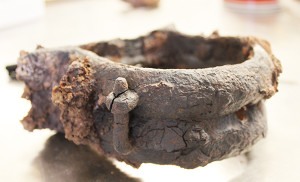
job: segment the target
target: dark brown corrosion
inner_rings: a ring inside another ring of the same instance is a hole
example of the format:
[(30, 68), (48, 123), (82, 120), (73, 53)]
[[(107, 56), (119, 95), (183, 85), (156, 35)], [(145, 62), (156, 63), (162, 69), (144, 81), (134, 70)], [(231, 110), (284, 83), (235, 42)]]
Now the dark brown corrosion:
[(277, 79), (281, 71), (280, 62), (272, 55), (269, 44), (265, 41), (252, 37), (220, 37), (216, 35), (206, 38), (198, 36), (188, 36), (169, 31), (155, 31), (146, 36), (131, 40), (117, 40), (89, 44), (78, 47), (55, 49), (40, 48), (32, 53), (22, 52), (18, 63), (17, 78), (27, 83), (23, 97), (32, 101), (32, 107), (28, 115), (22, 121), (25, 129), (32, 131), (34, 129), (49, 128), (65, 133), (66, 138), (78, 144), (86, 144), (92, 146), (105, 155), (112, 156), (133, 166), (138, 167), (143, 163), (171, 164), (186, 168), (193, 168), (206, 165), (211, 162), (240, 154), (246, 151), (261, 138), (265, 136), (266, 128), (266, 121), (263, 105), (264, 100), (269, 98), (277, 92)]
[(17, 65), (8, 65), (7, 67), (6, 65), (6, 69), (8, 72), (9, 76), (12, 80), (16, 80), (16, 71)]

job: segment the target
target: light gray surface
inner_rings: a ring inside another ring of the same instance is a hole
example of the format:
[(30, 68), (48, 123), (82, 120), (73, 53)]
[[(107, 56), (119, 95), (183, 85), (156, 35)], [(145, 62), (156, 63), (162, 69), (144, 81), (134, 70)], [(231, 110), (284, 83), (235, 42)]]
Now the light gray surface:
[[(219, 30), (221, 35), (255, 35), (270, 41), (274, 54), (282, 61), (283, 71), (279, 81), (279, 91), (274, 97), (267, 101), (267, 106), (269, 125), (269, 131), (266, 139), (259, 142), (249, 154), (249, 162), (245, 156), (241, 156), (210, 164), (203, 168), (188, 170), (173, 166), (161, 166), (150, 164), (143, 165), (137, 170), (123, 163), (113, 161), (116, 166), (128, 175), (147, 181), (232, 181), (266, 182), (300, 181), (299, 169), (300, 159), (300, 118), (298, 114), (300, 98), (299, 68), (300, 24), (299, 1), (288, 0), (282, 1), (282, 9), (280, 13), (263, 17), (242, 15), (231, 12), (223, 7), (222, 1), (192, 0), (161, 0), (161, 6), (157, 9), (149, 10), (143, 9), (133, 10), (127, 4), (114, 0), (79, 0), (47, 4), (45, 16), (38, 21), (25, 24), (21, 26), (0, 30), (0, 78), (1, 98), (0, 109), (2, 118), (0, 122), (0, 144), (1, 148), (0, 163), (0, 181), (46, 181), (53, 170), (40, 165), (36, 165), (35, 161), (43, 159), (39, 153), (48, 149), (44, 147), (45, 141), (54, 133), (48, 130), (37, 131), (30, 133), (24, 130), (19, 122), (26, 114), (30, 107), (30, 102), (20, 98), (23, 91), (23, 84), (10, 81), (4, 68), (5, 64), (14, 64), (20, 49), (33, 50), (38, 43), (46, 47), (51, 47), (80, 44), (100, 40), (107, 40), (118, 37), (125, 38), (133, 38), (139, 35), (144, 34), (156, 28), (160, 28), (173, 24), (179, 31), (190, 34), (203, 34), (208, 35), (215, 30)], [(75, 165), (67, 169), (61, 169), (62, 174), (71, 175), (76, 167), (84, 167), (84, 160), (81, 166)], [(58, 164), (51, 160), (46, 163), (57, 167)], [(98, 168), (93, 168), (90, 173), (97, 173)], [(75, 159), (69, 159), (75, 161), (85, 159), (80, 157)], [(89, 175), (85, 175), (85, 181), (88, 181)], [(103, 171), (98, 174), (107, 175)], [(112, 170), (108, 175), (114, 175)]]

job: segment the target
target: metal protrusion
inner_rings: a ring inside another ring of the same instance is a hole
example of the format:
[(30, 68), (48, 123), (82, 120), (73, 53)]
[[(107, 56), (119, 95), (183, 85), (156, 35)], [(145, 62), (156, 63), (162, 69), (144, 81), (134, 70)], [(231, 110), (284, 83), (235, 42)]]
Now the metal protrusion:
[(114, 149), (119, 153), (123, 155), (127, 155), (130, 154), (133, 148), (129, 139), (129, 126), (128, 128), (129, 120), (129, 113), (125, 113), (127, 114), (114, 114), (114, 120), (113, 137), (113, 141)]
[(114, 118), (113, 141), (114, 149), (121, 154), (126, 155), (127, 155), (131, 152), (133, 147), (132, 146), (129, 137), (129, 112), (135, 108), (137, 106), (139, 98), (137, 94), (133, 91), (128, 89), (128, 84), (125, 78), (120, 77), (115, 80), (115, 82), (114, 87), (112, 92), (107, 96), (106, 105), (109, 110), (110, 110), (112, 114), (113, 112)]
[(125, 78), (121, 77), (118, 77), (115, 81), (114, 85), (113, 92), (115, 96), (119, 95), (119, 94), (124, 92), (128, 90), (128, 84)]

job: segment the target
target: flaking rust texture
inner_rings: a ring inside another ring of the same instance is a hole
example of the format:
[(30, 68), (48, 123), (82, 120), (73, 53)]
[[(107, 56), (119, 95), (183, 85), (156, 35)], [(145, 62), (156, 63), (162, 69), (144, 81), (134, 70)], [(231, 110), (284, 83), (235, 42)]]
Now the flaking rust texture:
[(273, 56), (268, 42), (254, 37), (221, 37), (216, 34), (207, 38), (199, 36), (187, 36), (173, 31), (154, 31), (148, 35), (131, 40), (117, 40), (87, 44), (76, 47), (53, 49), (46, 49), (41, 47), (32, 53), (22, 52), (18, 62), (17, 78), (25, 82), (26, 86), (24, 97), (32, 101), (32, 107), (28, 115), (22, 121), (24, 128), (31, 131), (35, 129), (48, 128), (65, 133), (66, 138), (78, 144), (90, 145), (100, 153), (108, 156), (112, 156), (137, 168), (143, 163), (170, 164), (177, 165), (184, 168), (194, 168), (200, 166), (204, 166), (210, 162), (238, 155), (249, 150), (254, 143), (265, 136), (267, 126), (264, 109), (264, 100), (269, 98), (277, 92), (277, 79), (281, 71), (280, 62)]

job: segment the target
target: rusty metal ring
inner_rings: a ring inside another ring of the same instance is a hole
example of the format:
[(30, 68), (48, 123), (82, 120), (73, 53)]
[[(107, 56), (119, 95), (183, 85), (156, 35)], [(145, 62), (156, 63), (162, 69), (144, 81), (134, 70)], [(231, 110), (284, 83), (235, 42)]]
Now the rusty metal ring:
[[(145, 162), (176, 165), (186, 168), (193, 168), (245, 152), (259, 139), (265, 136), (266, 128), (266, 120), (262, 102), (276, 93), (277, 89), (277, 78), (281, 71), (280, 62), (272, 55), (269, 45), (266, 41), (251, 37), (236, 38), (232, 37), (215, 37), (207, 38), (191, 37), (172, 32), (156, 31), (148, 36), (136, 39), (116, 42), (101, 43), (84, 45), (79, 48), (53, 49), (46, 49), (42, 48), (32, 53), (23, 53), (19, 59), (17, 74), (19, 79), (25, 81), (27, 88), (24, 95), (32, 100), (33, 109), (23, 121), (24, 127), (30, 130), (37, 128), (50, 128), (65, 132), (67, 138), (78, 144), (89, 144), (104, 154), (115, 157), (136, 167)], [(237, 54), (238, 59), (246, 58), (246, 60), (230, 60), (229, 64), (221, 66), (216, 63), (208, 63), (210, 68), (190, 69), (173, 69), (178, 67), (195, 68), (194, 58), (209, 59), (195, 53), (204, 49), (206, 45), (212, 45), (219, 46), (216, 52), (212, 46), (212, 58), (224, 54), (226, 64), (226, 52), (217, 52), (223, 49), (227, 50), (228, 54)], [(182, 56), (165, 48), (184, 50), (187, 42), (192, 42), (201, 48), (194, 51), (190, 51)], [(127, 65), (130, 59), (135, 64), (151, 67), (165, 67), (164, 61), (170, 61), (171, 69), (147, 68)], [(45, 103), (49, 102), (46, 108), (34, 108), (41, 100), (34, 100), (44, 94)], [(49, 118), (42, 122), (31, 121), (33, 117), (38, 118), (36, 113), (45, 113)], [(133, 45), (144, 50), (137, 53), (126, 54), (126, 50)], [(170, 53), (174, 53), (178, 57), (184, 61), (179, 64), (180, 60), (172, 61)], [(99, 56), (104, 56), (121, 63), (114, 62)], [(105, 51), (110, 53), (102, 55)], [(49, 113), (50, 109), (55, 113)], [(175, 45), (177, 40), (180, 44)], [(108, 46), (117, 46), (112, 48)]]

